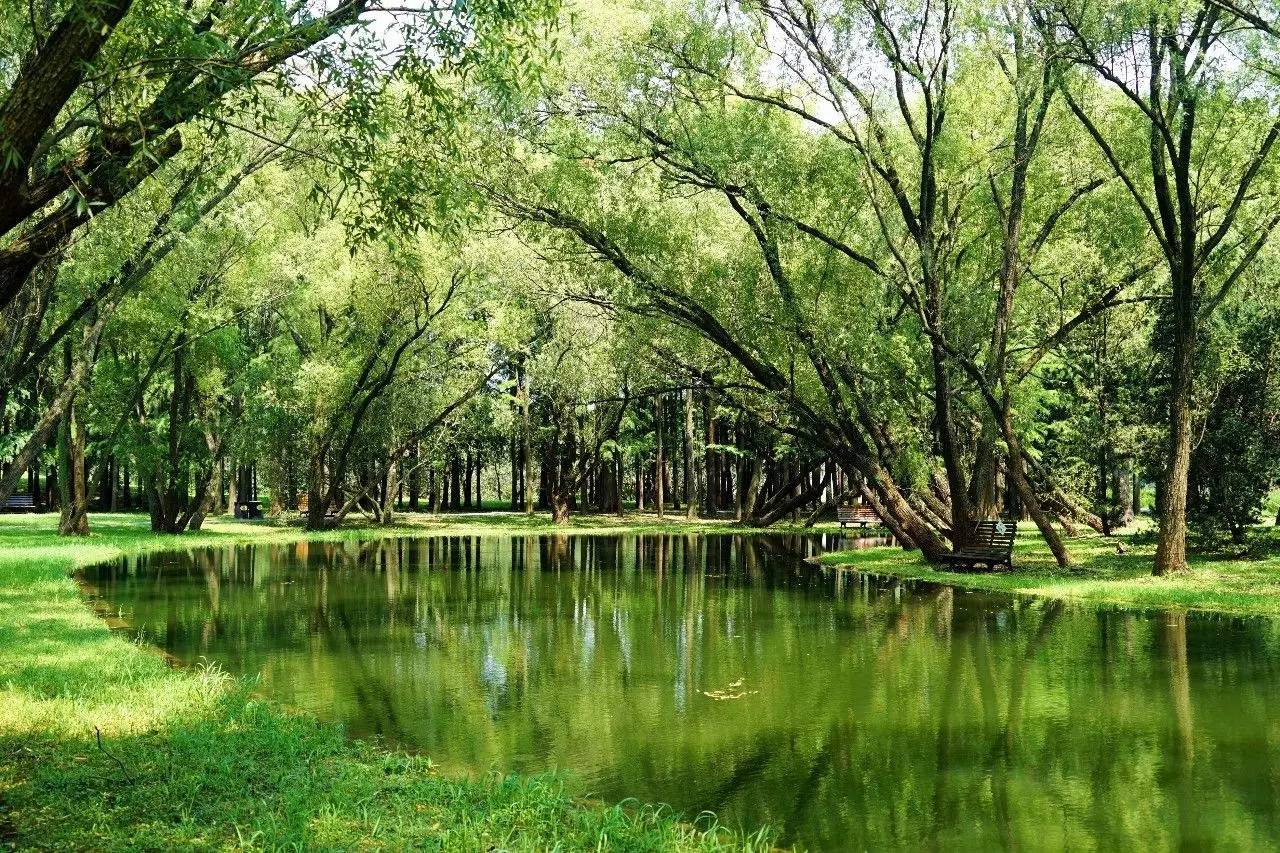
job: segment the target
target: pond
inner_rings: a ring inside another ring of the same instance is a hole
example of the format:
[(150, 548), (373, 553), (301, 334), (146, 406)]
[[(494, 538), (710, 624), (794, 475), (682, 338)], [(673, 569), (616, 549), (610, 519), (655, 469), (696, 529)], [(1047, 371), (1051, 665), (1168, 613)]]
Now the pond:
[(708, 809), (734, 828), (773, 827), (781, 844), (818, 849), (1269, 848), (1280, 842), (1280, 632), (1276, 621), (1079, 608), (821, 569), (802, 560), (825, 544), (817, 537), (632, 535), (426, 538), (363, 543), (306, 543), (152, 555), (98, 567), (84, 577), (92, 592), (139, 635), (185, 661), (212, 660), (233, 673), (260, 677), (260, 690), (276, 699), (432, 757), (446, 772), (562, 772), (575, 792), (604, 799), (664, 802), (691, 816)]

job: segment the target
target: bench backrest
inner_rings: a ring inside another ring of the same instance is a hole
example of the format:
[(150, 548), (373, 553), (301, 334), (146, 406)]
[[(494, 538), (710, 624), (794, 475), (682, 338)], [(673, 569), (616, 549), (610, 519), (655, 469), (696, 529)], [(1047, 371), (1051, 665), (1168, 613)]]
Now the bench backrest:
[(985, 547), (1007, 551), (1012, 550), (1017, 531), (1017, 525), (1014, 521), (999, 519), (979, 521), (975, 529), (975, 544)]
[(864, 504), (856, 506), (842, 506), (837, 508), (837, 516), (839, 520), (844, 522), (855, 521), (880, 521), (879, 517), (872, 507)]
[(6, 507), (34, 507), (35, 505), (33, 496), (30, 494), (13, 494), (6, 501)]

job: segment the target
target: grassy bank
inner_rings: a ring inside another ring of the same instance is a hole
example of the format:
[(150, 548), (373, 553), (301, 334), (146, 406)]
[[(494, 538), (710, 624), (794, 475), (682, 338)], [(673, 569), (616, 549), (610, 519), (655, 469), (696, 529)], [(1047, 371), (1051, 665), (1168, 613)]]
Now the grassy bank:
[[(54, 535), (55, 516), (0, 516), (0, 847), (118, 849), (276, 847), (500, 849), (594, 848), (703, 850), (764, 846), (759, 838), (736, 838), (705, 820), (690, 824), (656, 807), (595, 805), (570, 798), (554, 778), (447, 779), (433, 770), (431, 760), (344, 738), (340, 729), (247, 695), (245, 688), (213, 669), (172, 669), (159, 654), (111, 631), (86, 605), (71, 574), (77, 567), (127, 554), (168, 548), (295, 540), (306, 535), (299, 529), (212, 519), (204, 532), (177, 537), (153, 535), (141, 516), (94, 515), (89, 540), (66, 540)], [(459, 533), (547, 527), (545, 518), (470, 516), (372, 529), (344, 529), (318, 538), (358, 538), (431, 532)], [(605, 533), (616, 520), (587, 518), (578, 528)]]
[(1031, 524), (1021, 524), (1014, 555), (1015, 570), (995, 573), (960, 573), (933, 568), (913, 554), (888, 548), (828, 553), (819, 559), (822, 565), (949, 584), (962, 587), (1109, 605), (1145, 608), (1180, 608), (1236, 614), (1280, 616), (1280, 539), (1272, 526), (1256, 528), (1249, 557), (1220, 553), (1192, 555), (1192, 572), (1161, 578), (1151, 576), (1155, 547), (1154, 533), (1146, 527), (1129, 528), (1108, 539), (1093, 533), (1065, 540), (1076, 563), (1070, 570), (1059, 569), (1042, 537)]

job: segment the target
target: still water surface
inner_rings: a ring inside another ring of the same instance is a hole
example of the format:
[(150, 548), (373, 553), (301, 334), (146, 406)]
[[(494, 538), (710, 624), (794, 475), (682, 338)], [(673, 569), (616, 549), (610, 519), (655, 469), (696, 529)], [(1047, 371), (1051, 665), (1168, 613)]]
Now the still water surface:
[(1075, 608), (819, 569), (801, 560), (823, 545), (817, 538), (722, 536), (540, 537), (427, 538), (397, 541), (256, 546), (144, 556), (88, 571), (86, 583), (141, 636), (187, 661), (212, 660), (234, 673), (261, 676), (261, 690), (287, 703), (429, 755), (448, 770), (564, 773), (579, 793), (668, 803), (691, 816), (708, 809), (734, 827), (772, 826), (782, 844), (818, 849), (1033, 849), (1276, 848), (1280, 838), (1280, 623), (1255, 620)]

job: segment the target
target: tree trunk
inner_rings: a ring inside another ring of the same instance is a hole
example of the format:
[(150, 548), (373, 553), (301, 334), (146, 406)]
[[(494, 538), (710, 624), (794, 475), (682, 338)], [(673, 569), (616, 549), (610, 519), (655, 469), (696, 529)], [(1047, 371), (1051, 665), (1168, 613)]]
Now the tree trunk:
[(655, 399), (656, 462), (654, 482), (655, 486), (655, 505), (658, 517), (663, 519), (664, 511), (664, 494), (666, 461), (664, 453), (663, 438), (663, 428), (664, 424), (662, 398), (659, 394)]
[(686, 518), (692, 520), (698, 516), (697, 483), (697, 476), (695, 464), (694, 397), (693, 390), (691, 385), (685, 391), (684, 448), (684, 496), (686, 508)]
[(63, 473), (60, 478), (64, 489), (59, 529), (59, 535), (87, 536), (89, 532), (87, 513), (87, 489), (84, 452), (86, 440), (85, 427), (78, 417), (75, 403), (73, 399), (68, 406), (63, 421), (62, 437)]
[(410, 460), (411, 470), (408, 484), (409, 498), (408, 504), (410, 511), (416, 512), (420, 511), (421, 483), (421, 470), (420, 443), (416, 440), (412, 443)]
[(716, 442), (716, 421), (714, 415), (714, 403), (709, 390), (704, 397), (704, 416), (706, 443), (704, 451), (704, 474), (703, 478), (704, 488), (703, 498), (706, 514), (711, 517), (715, 516), (719, 507), (717, 494), (719, 485), (718, 470), (718, 460), (713, 446)]
[(531, 451), (532, 435), (530, 413), (530, 384), (522, 358), (519, 375), (523, 386), (522, 399), (523, 446), (522, 450), (524, 470), (522, 487), (524, 491), (525, 505), (525, 515), (532, 515), (534, 510), (531, 484), (533, 476), (532, 469), (532, 455)]
[(1170, 431), (1160, 517), (1160, 528), (1153, 570), (1155, 577), (1188, 570), (1186, 551), (1187, 520), (1186, 515), (1192, 436), (1192, 417), (1191, 412), (1195, 359), (1195, 300), (1191, 271), (1174, 276), (1174, 333), (1175, 337), (1169, 419)]
[(1002, 407), (1000, 428), (1008, 451), (1006, 469), (1026, 511), (1030, 514), (1053, 554), (1059, 568), (1069, 568), (1072, 564), (1072, 559), (1048, 516), (1043, 510), (1032, 486), (1026, 475), (1023, 463), (1024, 454), (1013, 423), (1007, 392)]
[[(308, 511), (305, 528), (314, 531), (324, 529), (329, 491), (325, 483), (325, 450), (317, 449), (312, 454), (309, 465), (308, 488)], [(231, 506), (234, 511), (236, 494), (238, 489), (238, 476), (234, 476), (230, 484)], [(233, 460), (233, 470), (238, 473)]]
[[(239, 491), (240, 471), (238, 461), (232, 456), (228, 466), (231, 475), (228, 482), (226, 512), (234, 516), (239, 497)], [(309, 501), (313, 502), (318, 499), (313, 489), (309, 494)], [(315, 470), (313, 465), (312, 472), (314, 477)], [(308, 529), (318, 529), (312, 528), (308, 524)]]
[(951, 405), (952, 397), (945, 353), (940, 342), (934, 339), (932, 346), (934, 385), (934, 405), (939, 447), (943, 460), (951, 503), (952, 540), (955, 545), (962, 547), (970, 543), (974, 527), (974, 519), (968, 500), (967, 485), (961, 469)]

